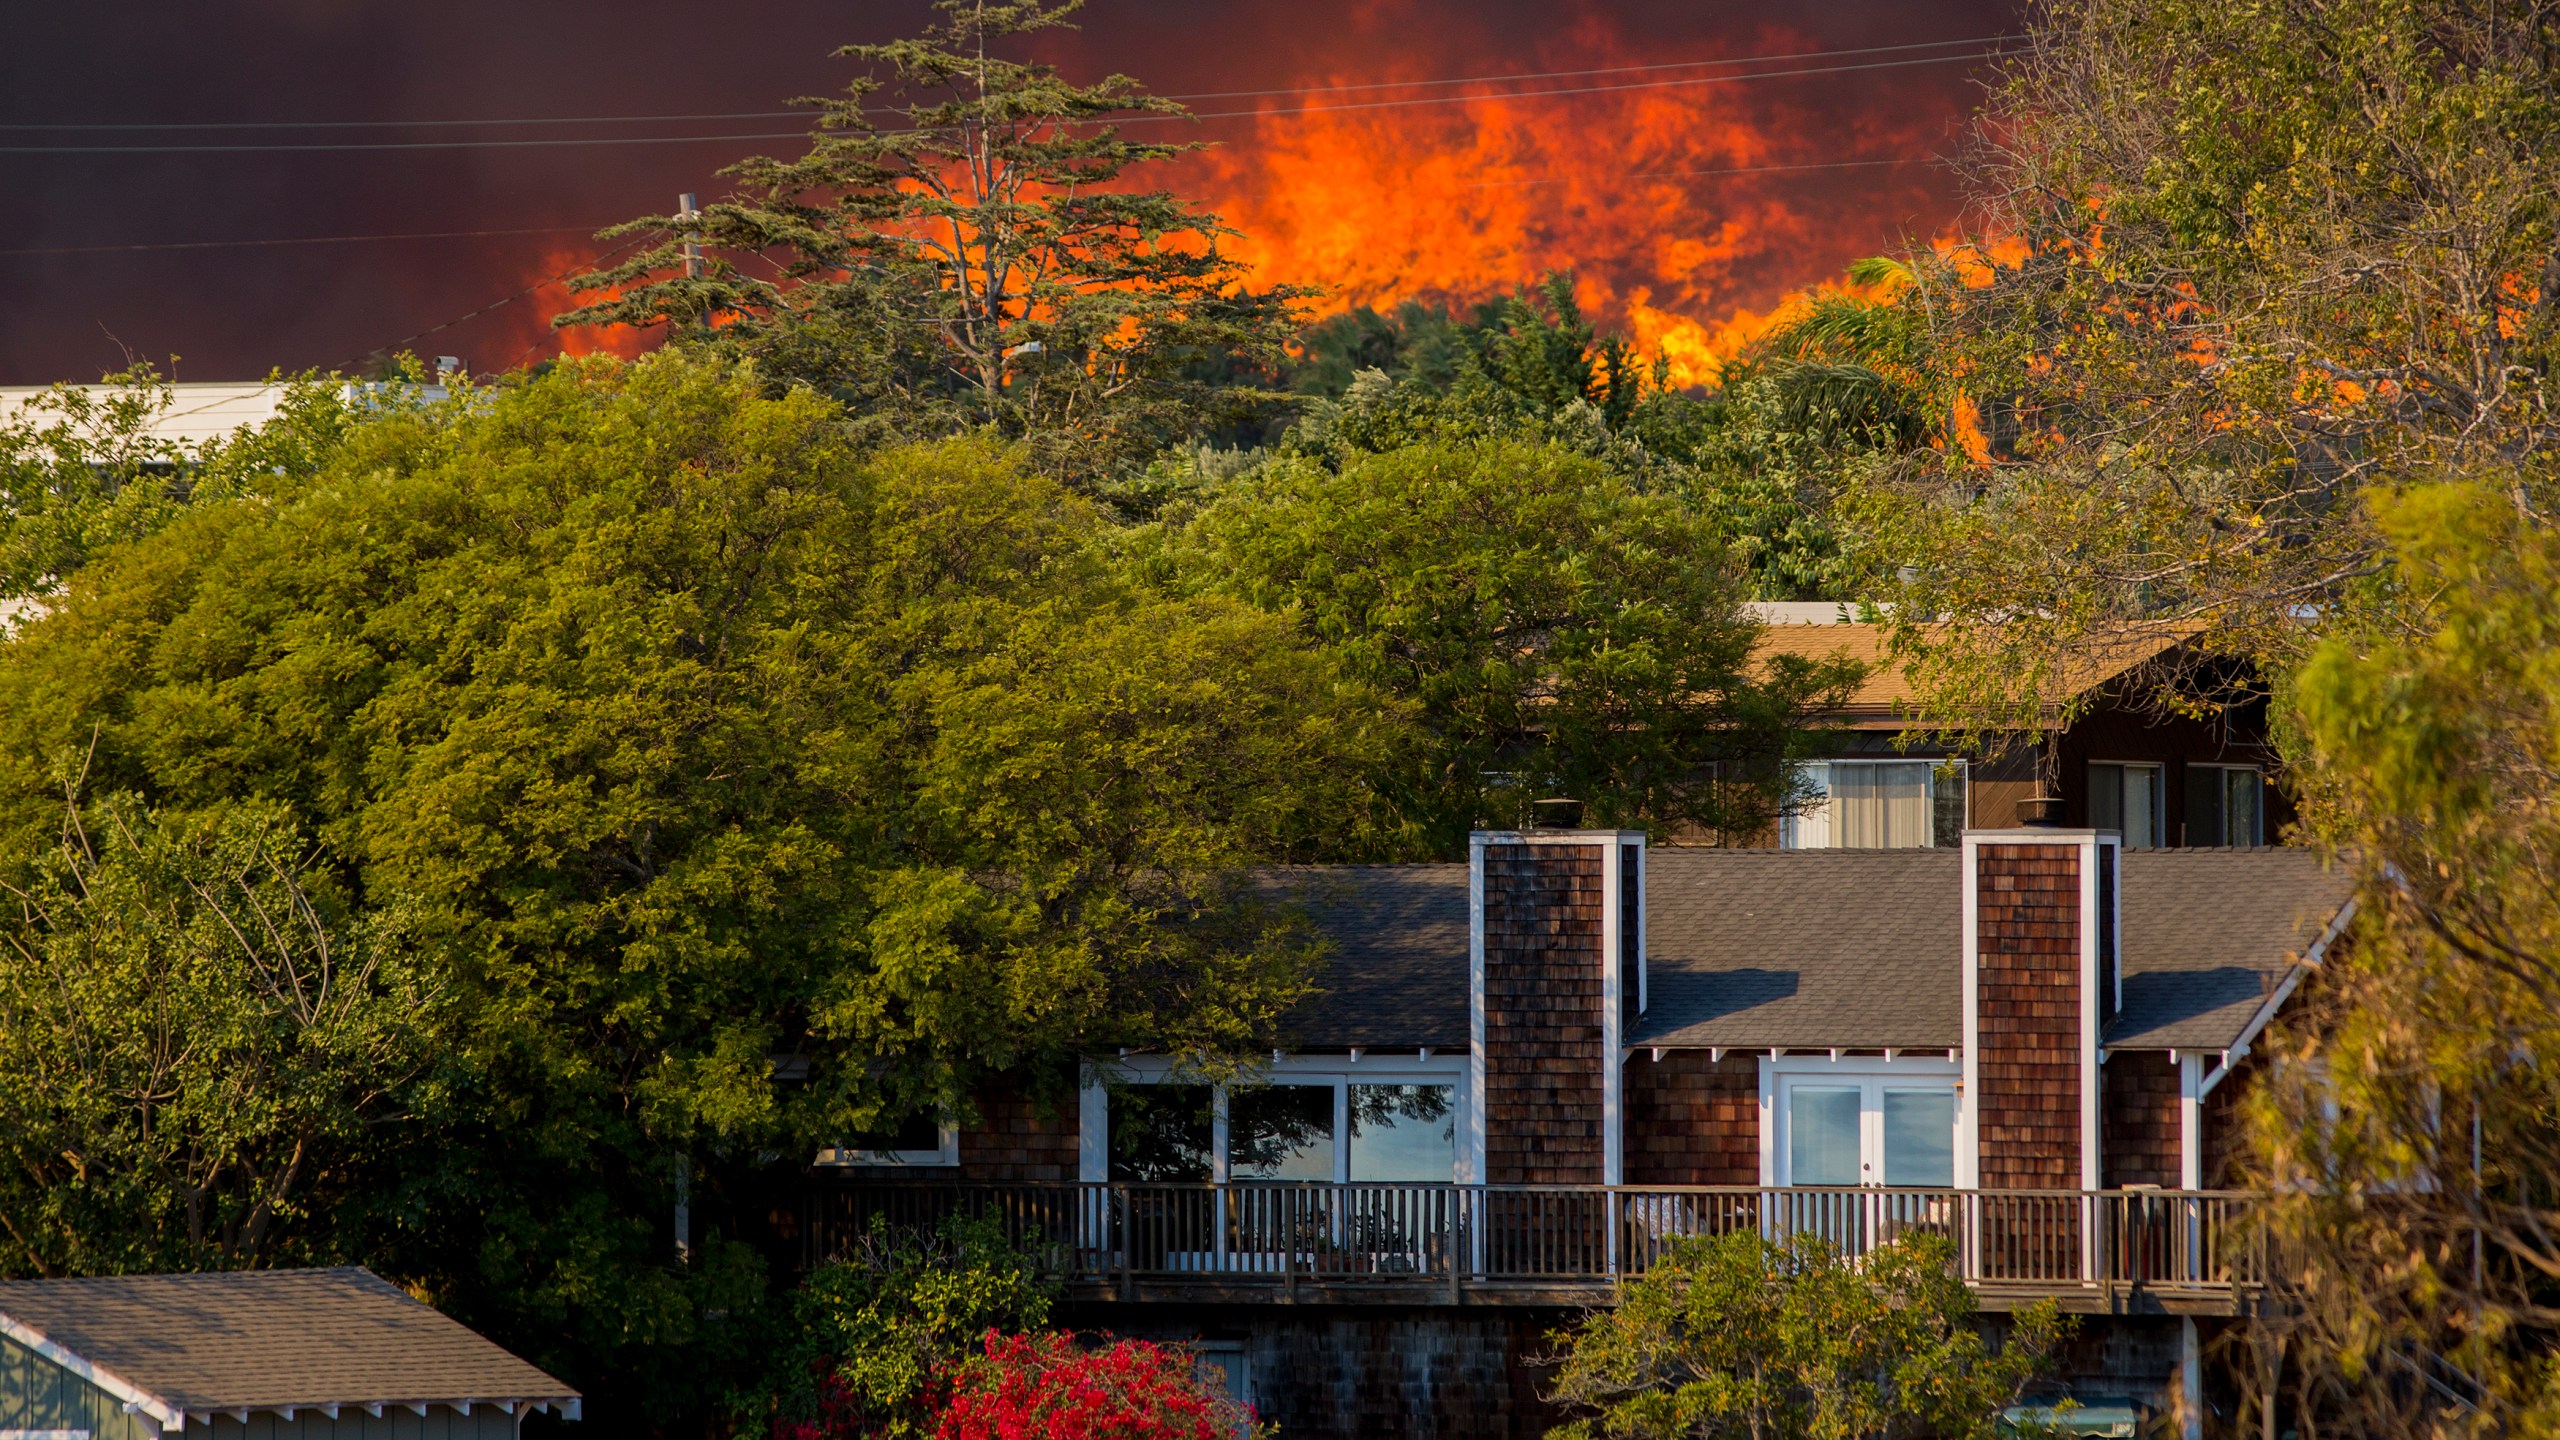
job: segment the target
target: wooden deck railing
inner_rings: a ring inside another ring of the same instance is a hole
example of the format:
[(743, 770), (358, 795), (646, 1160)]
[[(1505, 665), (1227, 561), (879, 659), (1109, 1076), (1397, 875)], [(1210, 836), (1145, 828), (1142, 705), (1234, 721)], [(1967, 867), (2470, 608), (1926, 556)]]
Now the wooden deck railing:
[(894, 1230), (929, 1226), (952, 1214), (994, 1218), (1067, 1280), (1163, 1291), (1167, 1284), (1294, 1287), (1302, 1283), (1403, 1292), (1475, 1286), (1588, 1288), (1642, 1274), (1677, 1238), (1754, 1230), (1776, 1237), (1810, 1230), (1854, 1255), (1903, 1234), (1926, 1233), (1949, 1239), (1962, 1278), (1987, 1291), (2060, 1294), (2091, 1289), (2230, 1295), (2256, 1288), (2264, 1269), (2251, 1229), (2239, 1223), (2247, 1194), (2140, 1189), (2084, 1192), (1874, 1188), (1684, 1188), (1242, 1183), (1221, 1186), (1108, 1183), (989, 1184), (847, 1180), (815, 1191), (803, 1238), (812, 1263), (841, 1253), (878, 1225)]

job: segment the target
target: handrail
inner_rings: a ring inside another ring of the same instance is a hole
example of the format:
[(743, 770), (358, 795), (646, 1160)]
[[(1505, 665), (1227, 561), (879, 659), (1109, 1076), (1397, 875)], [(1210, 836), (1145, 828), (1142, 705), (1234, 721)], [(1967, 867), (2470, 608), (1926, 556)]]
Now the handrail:
[(2231, 1292), (2260, 1284), (2265, 1261), (2242, 1214), (2255, 1197), (2246, 1192), (2157, 1190), (1966, 1190), (1921, 1187), (1497, 1186), (1448, 1184), (1247, 1182), (1224, 1184), (981, 1181), (851, 1178), (813, 1191), (803, 1242), (812, 1264), (839, 1253), (877, 1222), (895, 1229), (928, 1226), (952, 1215), (991, 1217), (1065, 1279), (1107, 1284), (1127, 1296), (1141, 1280), (1263, 1285), (1292, 1292), (1302, 1283), (1441, 1288), (1454, 1297), (1464, 1285), (1610, 1285), (1641, 1274), (1682, 1238), (1754, 1230), (1775, 1237), (1813, 1232), (1854, 1256), (1903, 1234), (1935, 1234), (1953, 1242), (1958, 1273), (1976, 1287)]

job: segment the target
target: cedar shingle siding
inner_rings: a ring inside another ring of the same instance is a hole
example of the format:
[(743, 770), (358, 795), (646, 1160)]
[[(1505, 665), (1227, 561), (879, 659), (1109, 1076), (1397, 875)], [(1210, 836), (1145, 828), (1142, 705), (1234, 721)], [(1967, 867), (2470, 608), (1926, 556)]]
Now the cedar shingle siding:
[(2179, 1074), (2165, 1051), (2119, 1051), (2110, 1056), (2102, 1071), (2101, 1151), (2105, 1186), (2153, 1185), (2175, 1189), (2180, 1179)]
[(996, 1092), (980, 1096), (981, 1126), (962, 1130), (959, 1147), (960, 1178), (975, 1182), (1072, 1182), (1079, 1178), (1079, 1132), (1074, 1098), (1066, 1097), (1047, 1107), (1023, 1094)]
[(1657, 1063), (1641, 1052), (1626, 1067), (1625, 1176), (1630, 1185), (1758, 1185), (1758, 1056), (1734, 1053), (1714, 1062), (1703, 1049), (1666, 1050)]
[(1978, 849), (1977, 897), (1980, 1177), (1984, 1188), (2077, 1188), (2080, 1182), (2080, 887), (2078, 846), (1987, 844)]
[(1484, 980), (1487, 1181), (1496, 1184), (1599, 1184), (1604, 1180), (1602, 1043), (1604, 883), (1602, 845), (1491, 844), (1484, 847)]

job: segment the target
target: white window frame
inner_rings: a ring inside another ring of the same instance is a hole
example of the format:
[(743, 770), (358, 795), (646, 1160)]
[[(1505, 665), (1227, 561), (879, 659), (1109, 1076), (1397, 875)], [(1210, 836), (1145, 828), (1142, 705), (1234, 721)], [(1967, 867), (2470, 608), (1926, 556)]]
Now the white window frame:
[[(2106, 758), (2093, 758), (2087, 763), (2090, 769), (2100, 766), (2113, 766), (2120, 770), (2143, 769), (2152, 772), (2154, 779), (2152, 821), (2153, 847), (2166, 846), (2168, 837), (2167, 824), (2167, 765), (2159, 761), (2125, 760)], [(2095, 824), (2094, 792), (2086, 769), (2084, 771), (2084, 800), (2089, 802), (2088, 813), (2091, 825)], [(2118, 804), (2121, 810), (2121, 791)], [(2119, 826), (2118, 835), (2124, 833)]]
[[(1835, 1088), (1856, 1087), (1861, 1090), (1861, 1176), (1879, 1176), (1882, 1162), (1881, 1097), (1885, 1088), (1945, 1090), (1956, 1099), (1956, 1113), (1950, 1139), (1954, 1181), (1964, 1177), (1965, 1101), (1961, 1062), (1934, 1051), (1929, 1057), (1864, 1055), (1833, 1058), (1822, 1055), (1762, 1057), (1759, 1063), (1760, 1151), (1760, 1185), (1774, 1187), (1794, 1184), (1789, 1176), (1788, 1093), (1798, 1085)], [(1881, 1178), (1865, 1178), (1861, 1184), (1881, 1186)]]
[[(1278, 1084), (1332, 1087), (1334, 1098), (1334, 1184), (1350, 1184), (1349, 1086), (1353, 1085), (1440, 1085), (1452, 1092), (1453, 1183), (1473, 1183), (1474, 1165), (1468, 1146), (1470, 1105), (1467, 1055), (1361, 1052), (1351, 1055), (1284, 1055), (1256, 1068), (1243, 1083), (1256, 1086)], [(1155, 1057), (1128, 1057), (1110, 1065), (1088, 1064), (1082, 1081), (1079, 1179), (1101, 1183), (1109, 1180), (1109, 1091), (1112, 1086), (1207, 1082), (1184, 1072), (1176, 1061)], [(1215, 1085), (1212, 1183), (1230, 1183), (1229, 1086)]]
[(938, 1127), (939, 1144), (935, 1150), (883, 1150), (828, 1147), (820, 1150), (814, 1163), (823, 1166), (856, 1167), (930, 1167), (951, 1168), (959, 1166), (958, 1128), (947, 1121)]
[[(1930, 843), (1912, 848), (1949, 848), (1936, 845), (1935, 819), (1941, 786), (1950, 783), (1965, 787), (1969, 781), (1967, 762), (1959, 757), (1874, 757), (1806, 763), (1798, 770), (1821, 796), (1798, 812), (1782, 816), (1780, 823), (1780, 849), (1835, 849), (1832, 807), (1832, 772), (1837, 768), (1886, 765), (1926, 765), (1929, 769), (1927, 806), (1930, 818)], [(1952, 765), (1953, 777), (1945, 773)]]

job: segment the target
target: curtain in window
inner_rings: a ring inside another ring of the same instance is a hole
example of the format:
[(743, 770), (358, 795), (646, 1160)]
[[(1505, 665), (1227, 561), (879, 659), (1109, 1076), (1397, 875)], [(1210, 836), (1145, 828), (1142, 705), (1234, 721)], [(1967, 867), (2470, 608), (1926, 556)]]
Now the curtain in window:
[(1844, 848), (1913, 848), (1931, 845), (1933, 828), (1930, 795), (1930, 764), (1924, 761), (1864, 764), (1834, 764), (1831, 769), (1831, 804), (1838, 845)]

